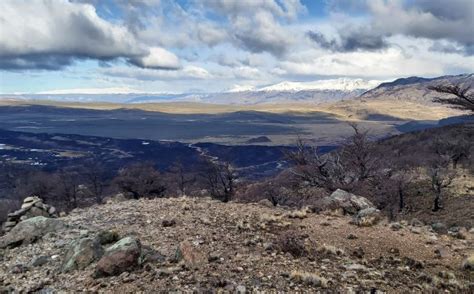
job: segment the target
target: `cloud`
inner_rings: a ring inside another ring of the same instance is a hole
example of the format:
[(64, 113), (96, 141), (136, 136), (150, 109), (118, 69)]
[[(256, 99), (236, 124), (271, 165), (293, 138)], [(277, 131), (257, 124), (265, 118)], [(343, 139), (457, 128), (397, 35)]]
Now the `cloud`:
[(1, 28), (0, 33), (0, 68), (8, 70), (19, 70), (34, 69), (57, 70), (61, 69), (72, 64), (77, 60), (92, 59), (105, 62), (122, 58), (138, 66), (154, 68), (164, 68), (175, 69), (177, 63), (175, 55), (162, 49), (156, 48), (150, 48), (137, 40), (126, 27), (117, 24), (113, 24), (99, 17), (94, 7), (89, 4), (71, 2), (64, 0), (35, 0), (31, 1), (19, 0), (6, 0), (0, 2), (0, 24)]
[(375, 51), (387, 48), (389, 46), (384, 37), (375, 33), (362, 29), (353, 29), (347, 28), (339, 33), (339, 40), (334, 39), (330, 39), (318, 31), (311, 31), (307, 32), (308, 37), (322, 48), (337, 52), (369, 51)]
[[(437, 1), (427, 0), (363, 0), (359, 1), (341, 0), (328, 0), (327, 8), (335, 14), (347, 13), (347, 20), (355, 13), (362, 15), (367, 19), (366, 23), (355, 30), (350, 26), (359, 24), (360, 20), (355, 18), (351, 25), (338, 29), (343, 44), (346, 38), (352, 34), (356, 37), (362, 39), (366, 45), (377, 47), (382, 44), (383, 39), (397, 34), (417, 38), (424, 38), (436, 41), (448, 41), (466, 47), (458, 52), (458, 54), (473, 54), (474, 42), (474, 1), (470, 0)], [(316, 35), (314, 40), (324, 45), (324, 40)], [(344, 45), (339, 44), (339, 48)]]
[(455, 68), (457, 73), (470, 72), (474, 66), (474, 58), (455, 54), (447, 54), (440, 57), (440, 53), (430, 50), (435, 41), (398, 35), (389, 38), (387, 42), (397, 44), (384, 50), (369, 52), (369, 51), (335, 52), (329, 54), (319, 51), (309, 49), (293, 53), (284, 61), (280, 63), (273, 73), (285, 77), (296, 77), (345, 76), (375, 78), (379, 79), (392, 78), (403, 76), (438, 76), (449, 73)]
[(131, 58), (129, 62), (133, 64), (143, 68), (157, 69), (172, 70), (176, 70), (181, 67), (179, 59), (176, 55), (162, 48), (157, 47), (149, 48), (149, 53), (144, 56)]
[(267, 52), (275, 56), (279, 57), (283, 55), (287, 52), (293, 41), (293, 35), (286, 30), (285, 24), (296, 19), (299, 14), (306, 10), (299, 0), (273, 1), (275, 0), (254, 0), (250, 1), (230, 0), (214, 0), (206, 3), (208, 7), (216, 13), (227, 18), (229, 27), (228, 34), (232, 42), (239, 47), (247, 51), (258, 53)]
[(172, 71), (166, 70), (153, 70), (145, 68), (127, 67), (118, 67), (104, 68), (100, 70), (100, 73), (111, 77), (131, 79), (145, 81), (173, 80), (185, 80), (208, 79), (212, 78), (212, 75), (205, 69), (197, 66), (189, 65), (181, 68), (181, 69)]
[(368, 2), (369, 7), (374, 16), (374, 21), (373, 26), (386, 33), (397, 34), (402, 34), (410, 36), (426, 38), (435, 40), (444, 39), (455, 41), (465, 45), (470, 45), (474, 44), (474, 2), (471, 0), (461, 0), (445, 2), (437, 1), (415, 1), (410, 5), (406, 5), (401, 1), (387, 1), (376, 0)]

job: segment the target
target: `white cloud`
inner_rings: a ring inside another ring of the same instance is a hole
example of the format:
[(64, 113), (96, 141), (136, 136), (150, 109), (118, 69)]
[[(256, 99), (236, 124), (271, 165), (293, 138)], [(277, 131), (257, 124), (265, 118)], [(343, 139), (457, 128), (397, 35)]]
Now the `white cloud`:
[(331, 53), (315, 50), (309, 50), (293, 54), (287, 61), (283, 61), (273, 72), (282, 75), (327, 76), (381, 77), (382, 78), (417, 75), (422, 76), (436, 76), (445, 74), (449, 69), (454, 68), (468, 72), (474, 67), (474, 59), (471, 57), (466, 57), (453, 54), (444, 58), (440, 59), (439, 54), (431, 53), (429, 49), (434, 42), (428, 40), (422, 41), (416, 39), (399, 36), (388, 39), (400, 45), (378, 52), (361, 52), (339, 53)]
[(171, 70), (179, 69), (181, 66), (179, 59), (175, 54), (162, 48), (158, 47), (154, 47), (149, 49), (149, 53), (143, 57), (139, 57), (131, 59), (131, 63), (139, 66), (144, 68), (159, 69), (173, 69)]

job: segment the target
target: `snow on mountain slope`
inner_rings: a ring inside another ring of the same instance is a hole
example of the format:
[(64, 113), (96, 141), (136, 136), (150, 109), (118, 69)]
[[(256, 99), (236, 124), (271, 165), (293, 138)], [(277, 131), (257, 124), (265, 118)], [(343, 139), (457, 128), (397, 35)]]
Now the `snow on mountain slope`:
[(343, 78), (337, 79), (321, 80), (309, 82), (292, 82), (286, 81), (258, 89), (258, 91), (288, 91), (293, 92), (311, 90), (336, 90), (343, 91), (366, 90), (371, 89), (379, 85), (382, 81), (372, 80), (355, 79)]

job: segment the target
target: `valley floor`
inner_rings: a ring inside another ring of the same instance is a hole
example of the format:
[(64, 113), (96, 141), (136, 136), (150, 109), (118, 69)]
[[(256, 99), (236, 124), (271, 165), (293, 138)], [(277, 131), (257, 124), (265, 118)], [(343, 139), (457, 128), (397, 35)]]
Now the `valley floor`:
[[(471, 272), (460, 270), (461, 262), (473, 247), (473, 236), (469, 232), (466, 240), (435, 234), (427, 227), (417, 227), (401, 224), (394, 231), (394, 226), (383, 222), (372, 227), (358, 227), (349, 223), (349, 217), (327, 214), (320, 214), (270, 207), (264, 203), (256, 204), (223, 203), (206, 198), (170, 198), (172, 199), (132, 200), (75, 210), (61, 220), (69, 225), (66, 231), (48, 234), (35, 244), (5, 250), (0, 268), (0, 289), (14, 289), (19, 292), (36, 291), (92, 291), (116, 293), (154, 292), (158, 290), (203, 291), (209, 290), (240, 291), (260, 290), (289, 292), (302, 291), (306, 292), (325, 291), (343, 292), (379, 290), (394, 293), (445, 291), (456, 293), (467, 293), (473, 290), (474, 277)], [(102, 230), (118, 231), (120, 237), (133, 236), (140, 240), (143, 247), (152, 248), (158, 257), (140, 268), (115, 277), (93, 278), (94, 264), (71, 273), (62, 273), (60, 269), (69, 243), (80, 237), (93, 236)], [(176, 248), (184, 241), (188, 241), (192, 248), (190, 255), (196, 259), (193, 266), (175, 262)], [(50, 261), (39, 267), (28, 266), (37, 256), (46, 256)], [(18, 265), (24, 265), (25, 270), (17, 272)], [(303, 242), (303, 248), (298, 247), (299, 241)]]

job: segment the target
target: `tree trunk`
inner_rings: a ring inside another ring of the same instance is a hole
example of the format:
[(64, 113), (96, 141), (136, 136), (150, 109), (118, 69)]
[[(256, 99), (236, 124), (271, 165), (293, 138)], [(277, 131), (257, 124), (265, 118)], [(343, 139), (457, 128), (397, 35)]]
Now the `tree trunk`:
[(437, 192), (434, 200), (434, 204), (433, 211), (438, 211), (442, 208), (441, 203), (441, 194), (439, 191), (438, 194)]

